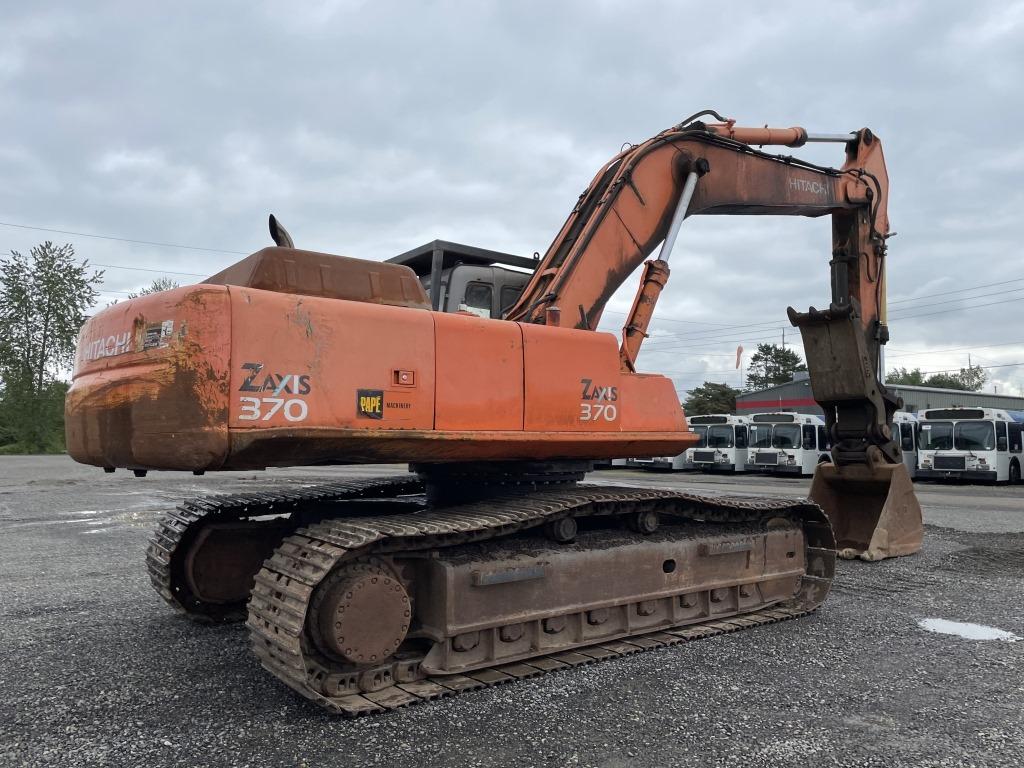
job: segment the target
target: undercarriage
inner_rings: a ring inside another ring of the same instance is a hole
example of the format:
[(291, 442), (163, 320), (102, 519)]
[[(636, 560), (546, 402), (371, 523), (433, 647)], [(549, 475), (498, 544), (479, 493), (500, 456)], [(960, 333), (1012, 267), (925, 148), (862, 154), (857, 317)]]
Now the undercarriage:
[(830, 525), (818, 506), (806, 501), (708, 497), (673, 491), (582, 485), (573, 467), (516, 468), (474, 476), (467, 467), (419, 468), (421, 474), (353, 481), (285, 491), (194, 499), (166, 515), (152, 541), (147, 556), (152, 581), (164, 599), (190, 616), (205, 621), (247, 620), (253, 649), (263, 666), (290, 687), (330, 710), (347, 715), (370, 713), (588, 662), (804, 615), (824, 601), (834, 572), (835, 544)]

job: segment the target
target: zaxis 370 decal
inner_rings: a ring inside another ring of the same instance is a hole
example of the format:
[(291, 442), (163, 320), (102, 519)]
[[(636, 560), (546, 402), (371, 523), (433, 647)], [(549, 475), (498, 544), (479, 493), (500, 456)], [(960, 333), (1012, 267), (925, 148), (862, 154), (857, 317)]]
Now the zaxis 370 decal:
[(284, 393), (291, 394), (306, 395), (311, 391), (309, 375), (269, 373), (261, 378), (260, 375), (264, 367), (262, 363), (256, 363), (246, 362), (241, 367), (249, 372), (238, 390), (242, 392), (262, 392), (269, 391), (276, 395)]
[(241, 411), (237, 419), (248, 421), (269, 421), (280, 412), (288, 422), (302, 422), (308, 417), (308, 405), (302, 396), (308, 395), (312, 390), (310, 376), (306, 374), (291, 374), (269, 373), (262, 375), (264, 364), (257, 362), (246, 362), (240, 367), (247, 372), (238, 392), (262, 393), (269, 392), (270, 396), (240, 396)]
[(601, 421), (614, 422), (618, 416), (617, 407), (614, 403), (618, 400), (618, 390), (616, 386), (604, 386), (596, 385), (592, 379), (583, 378), (579, 381), (582, 387), (579, 419), (584, 422), (595, 421)]

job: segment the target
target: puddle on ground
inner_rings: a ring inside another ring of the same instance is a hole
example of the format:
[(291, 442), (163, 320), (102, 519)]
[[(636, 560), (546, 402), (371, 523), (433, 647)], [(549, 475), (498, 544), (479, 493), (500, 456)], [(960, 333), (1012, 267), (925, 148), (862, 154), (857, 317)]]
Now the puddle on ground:
[(1023, 639), (1010, 632), (987, 626), (973, 623), (960, 622), (934, 618), (926, 618), (918, 622), (919, 627), (929, 632), (952, 635), (971, 640), (998, 640), (1008, 642), (1013, 642)]

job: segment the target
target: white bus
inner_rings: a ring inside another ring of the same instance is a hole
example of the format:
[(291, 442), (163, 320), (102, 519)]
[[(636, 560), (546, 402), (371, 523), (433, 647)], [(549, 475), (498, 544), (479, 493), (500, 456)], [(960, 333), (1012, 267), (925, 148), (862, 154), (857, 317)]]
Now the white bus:
[(900, 445), (903, 461), (911, 478), (916, 477), (918, 461), (917, 447), (918, 443), (918, 420), (917, 415), (901, 411), (894, 412), (893, 437)]
[(666, 456), (650, 458), (630, 458), (625, 460), (626, 466), (635, 469), (666, 470), (670, 471), (677, 470), (692, 470), (697, 469), (693, 462), (693, 456), (695, 451), (706, 447), (708, 425), (694, 425), (691, 420), (690, 421), (689, 430), (698, 436), (698, 441), (695, 447), (691, 448), (676, 456)]
[(930, 409), (919, 412), (918, 479), (954, 479), (1017, 483), (1021, 480), (1022, 426), (1024, 412), (985, 408), (954, 407), (941, 409)]
[(727, 472), (746, 472), (748, 452), (748, 418), (729, 414), (714, 414), (712, 415), (697, 415), (689, 418), (688, 422), (694, 429), (699, 426), (706, 426), (704, 445), (699, 448), (691, 449), (693, 463), (697, 469), (706, 472), (718, 471)]
[(749, 419), (749, 430), (747, 470), (779, 474), (812, 475), (818, 463), (830, 460), (830, 446), (823, 419), (819, 416), (786, 412), (753, 414)]

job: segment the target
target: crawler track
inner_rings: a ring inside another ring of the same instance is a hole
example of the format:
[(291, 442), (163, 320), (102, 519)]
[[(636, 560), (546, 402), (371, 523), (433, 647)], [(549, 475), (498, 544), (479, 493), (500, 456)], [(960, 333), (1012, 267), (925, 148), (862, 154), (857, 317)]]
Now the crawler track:
[[(333, 711), (350, 716), (380, 712), (439, 697), (585, 663), (801, 616), (814, 610), (826, 597), (834, 572), (835, 551), (831, 528), (819, 507), (811, 502), (699, 496), (680, 492), (624, 488), (581, 486), (502, 495), (479, 502), (440, 509), (424, 509), (414, 513), (327, 519), (297, 530), (283, 541), (257, 575), (247, 612), (253, 650), (267, 670), (304, 696)], [(760, 522), (781, 516), (802, 524), (807, 544), (807, 571), (794, 598), (756, 611), (617, 637), (594, 644), (487, 666), (461, 674), (432, 676), (420, 668), (425, 654), (399, 652), (386, 663), (372, 669), (352, 668), (326, 658), (309, 639), (307, 621), (318, 585), (339, 565), (398, 553), (427, 552), (468, 543), (495, 540), (566, 517), (584, 518), (633, 515), (650, 509), (667, 519), (732, 523)], [(380, 493), (393, 493), (393, 485)]]
[(247, 615), (245, 601), (229, 603), (206, 603), (193, 595), (182, 575), (181, 559), (188, 544), (203, 526), (212, 522), (242, 521), (269, 515), (284, 515), (283, 530), (297, 527), (312, 516), (328, 513), (335, 502), (363, 499), (381, 499), (423, 492), (423, 483), (411, 474), (379, 478), (364, 478), (303, 488), (294, 488), (237, 495), (219, 495), (189, 499), (163, 516), (147, 548), (146, 561), (152, 585), (168, 604), (198, 621), (211, 622), (243, 621)]

